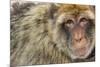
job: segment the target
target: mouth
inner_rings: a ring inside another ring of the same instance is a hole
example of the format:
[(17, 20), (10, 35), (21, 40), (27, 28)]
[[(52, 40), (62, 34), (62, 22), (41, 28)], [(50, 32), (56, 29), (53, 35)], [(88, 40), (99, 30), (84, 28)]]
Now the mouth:
[(83, 59), (87, 57), (90, 50), (90, 43), (86, 43), (88, 44), (84, 44), (84, 46), (76, 47), (72, 47), (71, 50), (72, 56), (73, 56), (78, 59)]
[(77, 43), (76, 46), (73, 46), (72, 51), (73, 55), (77, 57), (78, 58), (86, 58), (88, 53), (90, 49), (90, 41), (87, 41), (84, 43), (85, 42), (81, 43)]
[(70, 57), (74, 59), (84, 59), (88, 57), (91, 53), (94, 47), (94, 42), (91, 43), (91, 41), (87, 41), (89, 42), (83, 44), (82, 42), (83, 46), (78, 45), (80, 46), (79, 47), (77, 46), (72, 45), (74, 44), (70, 45), (69, 46), (68, 50), (69, 48), (68, 52)]

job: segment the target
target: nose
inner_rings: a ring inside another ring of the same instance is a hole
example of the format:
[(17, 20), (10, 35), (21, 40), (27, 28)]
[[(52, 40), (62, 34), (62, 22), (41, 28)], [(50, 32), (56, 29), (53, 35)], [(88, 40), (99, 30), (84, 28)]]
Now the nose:
[(84, 34), (84, 30), (80, 28), (77, 28), (74, 30), (73, 37), (76, 42), (81, 42), (82, 40), (82, 38), (83, 40), (85, 35)]
[(83, 38), (83, 35), (80, 33), (76, 33), (74, 36), (74, 38), (76, 42), (80, 42)]

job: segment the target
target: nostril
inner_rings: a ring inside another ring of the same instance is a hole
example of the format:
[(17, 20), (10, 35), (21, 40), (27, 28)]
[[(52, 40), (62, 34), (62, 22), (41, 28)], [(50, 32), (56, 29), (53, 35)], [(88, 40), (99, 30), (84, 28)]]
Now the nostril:
[(78, 40), (81, 41), (83, 39), (81, 38)]
[(80, 39), (76, 39), (75, 38), (76, 42), (80, 42), (82, 39), (81, 37)]

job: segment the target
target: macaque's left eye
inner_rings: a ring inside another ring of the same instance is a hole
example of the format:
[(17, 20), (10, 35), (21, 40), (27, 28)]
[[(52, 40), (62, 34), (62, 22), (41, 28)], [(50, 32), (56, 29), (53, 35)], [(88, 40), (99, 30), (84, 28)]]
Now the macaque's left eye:
[(83, 27), (88, 23), (88, 19), (86, 18), (81, 18), (79, 22), (82, 27)]
[(73, 28), (74, 25), (74, 21), (72, 20), (67, 20), (65, 23), (65, 27), (72, 28)]

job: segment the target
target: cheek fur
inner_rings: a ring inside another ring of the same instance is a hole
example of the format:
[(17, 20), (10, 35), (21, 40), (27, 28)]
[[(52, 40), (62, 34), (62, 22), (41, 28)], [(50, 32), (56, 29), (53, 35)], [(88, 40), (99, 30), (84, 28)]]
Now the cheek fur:
[(87, 29), (86, 27), (86, 32), (85, 32), (88, 38), (92, 39), (93, 37), (94, 39), (95, 27), (93, 24), (88, 24)]

